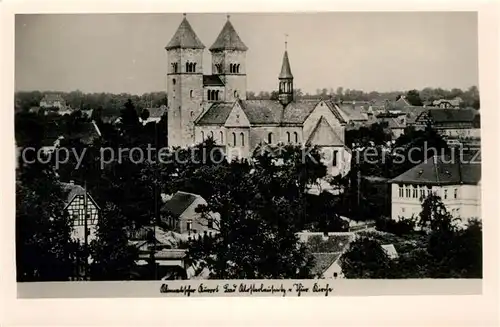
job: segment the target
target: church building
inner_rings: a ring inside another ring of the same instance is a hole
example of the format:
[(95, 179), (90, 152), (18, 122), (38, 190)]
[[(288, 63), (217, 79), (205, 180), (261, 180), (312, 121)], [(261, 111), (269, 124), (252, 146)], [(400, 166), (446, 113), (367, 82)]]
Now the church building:
[(170, 147), (187, 147), (201, 142), (210, 137), (223, 148), (228, 156), (249, 157), (257, 147), (263, 144), (311, 144), (320, 146), (324, 155), (324, 159), (331, 175), (346, 174), (350, 167), (351, 152), (344, 143), (345, 131), (347, 120), (346, 115), (332, 100), (303, 100), (293, 99), (294, 79), (287, 50), (286, 43), (280, 73), (277, 80), (279, 93), (278, 100), (246, 100), (247, 84), (246, 53), (248, 49), (228, 18), (220, 33), (209, 50), (211, 54), (211, 75), (204, 75), (203, 58), (205, 47), (196, 34), (184, 14), (183, 20), (166, 48), (168, 55), (167, 93), (168, 97), (168, 143)]

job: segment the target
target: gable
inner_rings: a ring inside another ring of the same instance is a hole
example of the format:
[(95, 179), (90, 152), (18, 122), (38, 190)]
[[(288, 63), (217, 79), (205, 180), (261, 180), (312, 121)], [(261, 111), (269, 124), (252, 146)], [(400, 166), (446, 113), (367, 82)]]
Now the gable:
[(225, 127), (249, 127), (250, 123), (247, 116), (243, 110), (239, 102), (235, 102), (235, 103), (226, 121), (225, 122)]
[(340, 138), (331, 126), (324, 117), (321, 117), (313, 131), (308, 139), (307, 143), (323, 146), (342, 146), (343, 144)]
[[(342, 128), (341, 128), (344, 124), (342, 117), (338, 111), (335, 107), (331, 108), (328, 104), (321, 100), (316, 106), (311, 113), (307, 118), (304, 123), (304, 138), (309, 139), (314, 131), (317, 127), (321, 119), (324, 119), (326, 123), (334, 132), (337, 131), (339, 137), (342, 132)], [(326, 129), (325, 128), (325, 123), (322, 123), (322, 130)]]

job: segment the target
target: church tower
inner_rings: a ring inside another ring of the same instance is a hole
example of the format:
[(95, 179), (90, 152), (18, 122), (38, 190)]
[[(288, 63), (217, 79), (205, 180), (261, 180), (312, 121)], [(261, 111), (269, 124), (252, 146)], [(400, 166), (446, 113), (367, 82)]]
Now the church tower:
[(248, 48), (242, 41), (231, 23), (228, 14), (227, 20), (224, 26), (213, 45), (209, 49), (212, 56), (212, 70), (213, 74), (219, 76), (222, 81), (225, 85), (224, 102), (232, 102), (238, 99), (246, 100), (246, 52)]
[(281, 72), (279, 76), (279, 99), (280, 103), (284, 106), (288, 105), (289, 103), (293, 101), (293, 77), (290, 66), (287, 50), (287, 43), (285, 40), (285, 50), (283, 58)]
[(203, 91), (203, 68), (202, 64), (203, 54), (205, 47), (195, 33), (184, 13), (184, 18), (173, 37), (165, 48), (167, 52), (168, 56), (167, 91), (168, 105), (168, 145), (171, 147), (179, 146), (184, 147), (194, 144), (194, 121), (202, 113)]

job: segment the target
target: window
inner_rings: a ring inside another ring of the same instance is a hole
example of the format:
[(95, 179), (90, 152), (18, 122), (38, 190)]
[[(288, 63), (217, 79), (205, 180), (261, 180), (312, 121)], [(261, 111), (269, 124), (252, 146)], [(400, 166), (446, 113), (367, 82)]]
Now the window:
[(201, 131), (201, 140), (203, 141), (205, 138), (204, 133), (205, 132)]
[(193, 117), (194, 116), (194, 112), (192, 110), (190, 113), (190, 117)]
[(236, 146), (236, 133), (233, 132), (232, 134), (233, 140), (233, 146)]
[(296, 132), (294, 132), (294, 136), (295, 142), (296, 143), (300, 142), (298, 140), (298, 133)]
[(211, 94), (211, 90), (207, 90), (207, 99), (209, 102), (212, 98), (211, 97), (212, 92)]
[(457, 199), (458, 197), (458, 190), (456, 187), (454, 190), (454, 198)]
[(192, 220), (188, 220), (186, 223), (186, 227), (187, 231), (191, 231), (192, 229)]
[(230, 73), (233, 73), (233, 64), (230, 64)]
[(175, 63), (170, 64), (172, 65), (172, 71), (173, 73), (177, 73), (178, 71), (178, 65), (179, 64)]
[(287, 140), (289, 144), (291, 141), (291, 139), (290, 132), (286, 132), (287, 136)]
[(224, 132), (220, 131), (220, 141), (222, 145), (224, 141), (223, 137), (223, 133)]
[(418, 196), (418, 191), (417, 186), (413, 185), (413, 198), (417, 198)]
[(192, 72), (196, 72), (196, 63), (193, 63), (192, 66)]
[(406, 186), (405, 187), (406, 193), (406, 197), (409, 198), (411, 197), (411, 193), (410, 186), (408, 185)]
[(399, 196), (400, 198), (404, 197), (404, 190), (403, 185), (399, 184)]
[(421, 199), (425, 198), (425, 189), (422, 187), (420, 187), (420, 197)]
[(333, 152), (332, 165), (333, 167), (337, 166), (337, 157), (338, 151), (336, 150), (334, 151)]
[(245, 146), (244, 134), (242, 131), (240, 134), (241, 144), (241, 146)]
[(334, 272), (333, 277), (336, 278), (338, 277), (338, 273), (336, 272)]
[(237, 98), (239, 97), (238, 91), (236, 89), (234, 92), (234, 97)]
[(173, 85), (176, 85), (176, 80), (175, 77), (172, 81)]
[(236, 67), (236, 73), (239, 73), (240, 71), (240, 64), (237, 64)]
[(447, 199), (448, 194), (448, 190), (446, 188), (444, 191), (444, 199)]
[(192, 100), (194, 93), (194, 91), (192, 90), (190, 90), (190, 97)]
[(268, 143), (271, 144), (272, 144), (273, 138), (273, 136), (271, 132), (268, 134)]

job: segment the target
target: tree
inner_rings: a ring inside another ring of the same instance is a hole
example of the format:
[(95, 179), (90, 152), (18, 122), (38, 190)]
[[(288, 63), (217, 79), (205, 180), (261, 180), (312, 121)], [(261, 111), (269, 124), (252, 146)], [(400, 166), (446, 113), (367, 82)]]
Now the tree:
[(94, 280), (125, 280), (130, 279), (130, 274), (135, 264), (135, 260), (138, 254), (136, 248), (128, 243), (128, 235), (127, 231), (132, 227), (128, 226), (129, 220), (121, 214), (121, 210), (115, 205), (111, 203), (107, 203), (102, 210), (97, 227), (97, 238), (90, 243), (92, 263), (90, 267), (91, 278)]
[(406, 98), (411, 105), (416, 106), (422, 106), (423, 104), (418, 91), (416, 90), (411, 90), (407, 92), (406, 97)]
[(340, 260), (342, 270), (346, 278), (386, 278), (390, 271), (390, 259), (377, 241), (366, 237), (359, 238), (351, 243), (348, 251), (343, 254)]
[(148, 109), (143, 109), (143, 111), (141, 113), (141, 117), (142, 121), (148, 121), (146, 120), (150, 117), (150, 113)]
[(61, 187), (51, 166), (37, 162), (30, 164), (20, 163), (16, 185), (16, 256), (17, 280), (21, 282), (28, 281), (64, 281), (73, 276), (75, 257), (79, 251), (77, 243), (70, 238), (72, 222), (64, 210), (67, 194)]
[(427, 197), (423, 200), (422, 205), (422, 210), (419, 215), (418, 226), (423, 228), (427, 228), (433, 231), (452, 231), (454, 227), (452, 224), (453, 222), (453, 218), (447, 210), (445, 206), (442, 202), (440, 197), (433, 193)]

